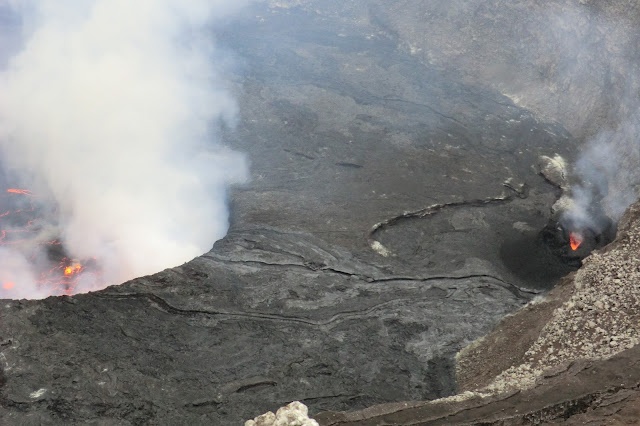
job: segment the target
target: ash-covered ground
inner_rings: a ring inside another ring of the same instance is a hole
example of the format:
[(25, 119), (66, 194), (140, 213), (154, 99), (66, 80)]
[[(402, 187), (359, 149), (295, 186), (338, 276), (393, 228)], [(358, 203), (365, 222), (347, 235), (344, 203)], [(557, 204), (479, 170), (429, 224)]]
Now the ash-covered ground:
[[(539, 156), (560, 154), (571, 163), (595, 121), (608, 122), (597, 94), (606, 91), (599, 78), (613, 78), (599, 68), (589, 78), (571, 79), (573, 68), (563, 69), (559, 58), (543, 56), (557, 47), (544, 26), (546, 9), (540, 4), (523, 17), (531, 2), (485, 2), (449, 8), (442, 2), (350, 2), (292, 1), (255, 3), (216, 34), (218, 41), (237, 56), (231, 77), (242, 115), (235, 129), (224, 130), (225, 143), (247, 154), (251, 164), (251, 181), (231, 192), (231, 230), (211, 251), (183, 265), (90, 294), (33, 301), (3, 301), (0, 310), (0, 417), (4, 424), (236, 424), (294, 400), (302, 401), (312, 412), (354, 410), (382, 403), (441, 398), (456, 393), (454, 357), (461, 348), (492, 330), (500, 320), (551, 287), (572, 269), (547, 250), (538, 238), (561, 191), (539, 175)], [(579, 22), (575, 31), (586, 41), (598, 34), (599, 22)], [(549, 3), (550, 11), (593, 6), (570, 1)], [(581, 81), (592, 91), (583, 103), (575, 99), (587, 90), (576, 84)], [(599, 42), (613, 59), (604, 34)], [(535, 74), (543, 64), (547, 74)]]

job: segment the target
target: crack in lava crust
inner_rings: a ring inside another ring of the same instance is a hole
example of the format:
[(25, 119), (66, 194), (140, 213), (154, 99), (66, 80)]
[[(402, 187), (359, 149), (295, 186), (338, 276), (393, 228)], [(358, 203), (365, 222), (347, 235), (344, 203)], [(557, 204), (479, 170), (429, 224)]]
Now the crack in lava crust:
[(95, 287), (100, 281), (101, 272), (96, 258), (80, 260), (70, 258), (66, 253), (62, 243), (52, 231), (56, 227), (51, 218), (56, 217), (56, 208), (48, 209), (35, 202), (36, 195), (30, 190), (10, 188), (0, 196), (0, 247), (4, 259), (10, 259), (2, 263), (0, 271), (0, 298), (39, 298), (51, 296), (76, 294), (81, 288), (83, 292)]

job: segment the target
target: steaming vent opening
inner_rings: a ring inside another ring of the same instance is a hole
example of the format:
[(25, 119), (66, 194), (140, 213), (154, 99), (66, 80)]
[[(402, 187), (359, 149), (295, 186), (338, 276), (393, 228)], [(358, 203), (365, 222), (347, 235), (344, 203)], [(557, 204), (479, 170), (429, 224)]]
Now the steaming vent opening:
[(551, 219), (550, 221), (541, 232), (541, 238), (555, 256), (568, 265), (576, 267), (581, 266), (581, 261), (589, 255), (592, 251), (603, 247), (615, 239), (616, 225), (610, 218), (603, 214), (593, 216), (589, 223), (586, 223), (572, 219), (571, 215), (564, 214), (558, 219)]
[[(592, 251), (603, 247), (614, 240), (616, 232), (616, 223), (600, 209), (598, 203), (593, 203), (591, 207), (580, 214), (575, 210), (559, 208), (553, 210), (552, 216), (545, 225), (537, 231), (516, 234), (512, 237), (508, 237), (502, 245), (500, 251), (501, 260), (507, 269), (530, 288), (549, 290), (556, 284), (559, 279), (576, 270), (582, 266), (582, 260), (588, 256)], [(570, 202), (563, 205), (576, 206)]]
[(581, 232), (569, 232), (570, 246), (572, 250), (573, 251), (577, 251), (582, 243), (584, 239), (584, 238)]

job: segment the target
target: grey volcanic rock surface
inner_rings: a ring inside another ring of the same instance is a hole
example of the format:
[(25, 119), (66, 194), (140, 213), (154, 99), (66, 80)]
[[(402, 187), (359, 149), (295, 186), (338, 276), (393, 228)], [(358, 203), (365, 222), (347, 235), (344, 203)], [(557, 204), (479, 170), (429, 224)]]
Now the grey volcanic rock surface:
[(493, 331), (462, 350), (456, 357), (456, 369), (460, 395), (435, 401), (405, 402), (373, 406), (364, 410), (346, 413), (321, 412), (316, 418), (323, 426), (404, 425), (444, 425), (455, 424), (516, 425), (530, 424), (601, 425), (637, 424), (640, 417), (640, 371), (637, 367), (640, 351), (638, 341), (640, 289), (638, 283), (640, 220), (640, 202), (635, 202), (622, 216), (616, 240), (604, 248), (592, 253), (579, 271), (564, 278), (547, 294), (512, 315), (505, 317)]
[[(362, 408), (380, 403), (437, 398), (455, 393), (453, 358), (456, 352), (571, 270), (549, 254), (537, 237), (549, 217), (549, 208), (560, 194), (537, 173), (538, 156), (558, 153), (571, 160), (579, 143), (558, 123), (548, 123), (494, 89), (419, 59), (383, 18), (396, 16), (357, 2), (328, 14), (316, 4), (256, 3), (215, 36), (239, 58), (230, 74), (240, 105), (241, 116), (237, 128), (222, 131), (228, 146), (246, 153), (251, 161), (252, 181), (231, 191), (231, 229), (208, 253), (184, 265), (90, 294), (35, 301), (2, 301), (0, 308), (0, 417), (2, 424), (235, 424), (296, 399), (306, 403), (312, 413)], [(465, 71), (473, 74), (473, 57)]]

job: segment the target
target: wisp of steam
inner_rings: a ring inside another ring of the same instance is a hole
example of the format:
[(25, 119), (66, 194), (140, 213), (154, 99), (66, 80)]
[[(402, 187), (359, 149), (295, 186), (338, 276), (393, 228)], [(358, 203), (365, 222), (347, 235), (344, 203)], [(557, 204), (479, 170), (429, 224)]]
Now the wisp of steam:
[(575, 166), (576, 172), (582, 182), (573, 186), (572, 193), (576, 206), (569, 214), (580, 219), (580, 215), (586, 216), (591, 204), (598, 203), (608, 216), (617, 221), (628, 206), (637, 199), (638, 188), (640, 184), (640, 172), (637, 167), (640, 162), (640, 153), (638, 146), (640, 135), (640, 110), (631, 114), (613, 129), (605, 129), (588, 141)]
[[(597, 233), (602, 232), (609, 222), (617, 223), (628, 206), (638, 199), (640, 184), (640, 152), (638, 148), (640, 135), (640, 102), (638, 98), (640, 83), (637, 62), (637, 41), (628, 34), (635, 34), (635, 25), (618, 14), (609, 17), (584, 1), (570, 6), (556, 7), (546, 15), (551, 41), (542, 45), (540, 58), (548, 62), (550, 92), (562, 99), (563, 115), (575, 117), (571, 125), (584, 142), (571, 169), (573, 183), (570, 193), (572, 204), (563, 214), (563, 219), (579, 229), (590, 229)], [(621, 4), (617, 7), (630, 13), (638, 7), (632, 3)], [(594, 84), (599, 85), (598, 90), (594, 90)]]
[[(243, 181), (248, 172), (244, 157), (216, 143), (216, 127), (234, 120), (236, 105), (225, 87), (222, 68), (215, 65), (223, 58), (212, 39), (211, 27), (240, 7), (241, 1), (219, 0), (85, 0), (0, 0), (0, 35), (5, 41), (0, 46), (0, 107), (0, 149), (4, 171), (30, 189), (37, 201), (56, 205), (48, 224), (39, 223), (39, 234), (31, 245), (58, 237), (69, 259), (96, 259), (102, 274), (81, 281), (73, 292), (86, 292), (180, 264), (205, 252), (226, 233), (229, 218), (224, 195), (229, 184)], [(1, 293), (0, 297), (37, 298), (49, 296), (49, 290), (37, 284), (39, 271), (48, 257), (44, 254), (31, 255), (33, 248), (18, 244), (0, 246), (0, 282), (11, 282), (11, 290)]]

